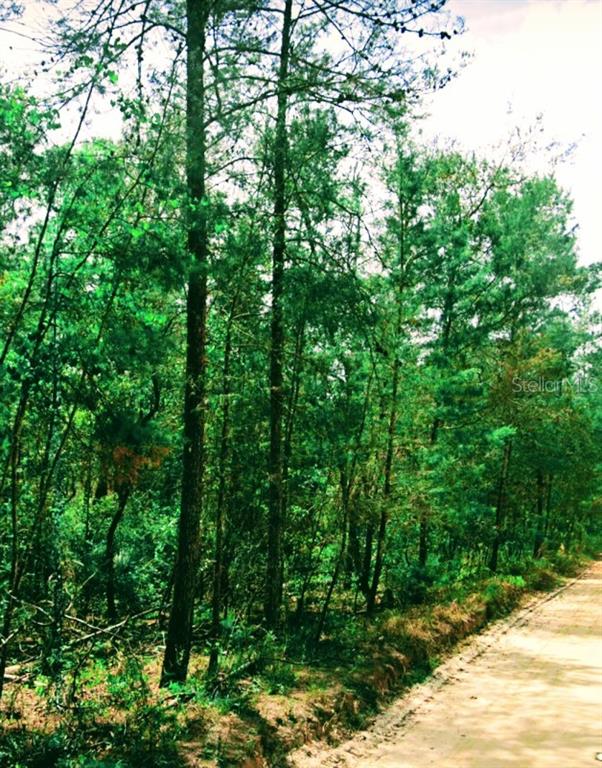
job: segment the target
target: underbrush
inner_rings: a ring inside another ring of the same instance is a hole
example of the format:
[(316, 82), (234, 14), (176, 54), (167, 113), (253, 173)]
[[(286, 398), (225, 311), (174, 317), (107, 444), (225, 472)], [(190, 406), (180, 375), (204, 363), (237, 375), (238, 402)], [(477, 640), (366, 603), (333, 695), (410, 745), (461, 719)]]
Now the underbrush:
[(7, 712), (7, 722), (0, 734), (0, 767), (5, 768), (165, 768), (179, 766), (176, 742), (182, 732), (182, 709), (176, 700), (161, 696), (151, 688), (142, 660), (133, 657), (124, 660), (110, 671), (101, 660), (92, 660), (85, 664), (77, 663), (53, 679), (41, 676), (32, 679), (20, 697), (15, 696)]
[(5, 724), (0, 732), (0, 768), (178, 768), (185, 765), (181, 745), (191, 744), (194, 754), (221, 768), (249, 765), (276, 768), (284, 765), (287, 752), (314, 737), (335, 742), (351, 730), (361, 727), (386, 699), (428, 675), (456, 643), (514, 609), (529, 590), (550, 591), (558, 586), (561, 576), (576, 575), (585, 559), (560, 553), (542, 559), (504, 563), (505, 574), (487, 575), (477, 571), (464, 571), (456, 581), (438, 578), (435, 569), (414, 574), (417, 585), (401, 607), (382, 609), (374, 619), (343, 612), (344, 604), (333, 608), (320, 643), (311, 642), (315, 630), (313, 621), (284, 641), (258, 627), (250, 628), (231, 622), (223, 627), (219, 674), (208, 684), (205, 678), (206, 657), (196, 657), (196, 671), (185, 684), (159, 690), (157, 658), (125, 653), (110, 666), (104, 653), (67, 657), (59, 674), (51, 678), (33, 674), (26, 683), (13, 688), (4, 701)]

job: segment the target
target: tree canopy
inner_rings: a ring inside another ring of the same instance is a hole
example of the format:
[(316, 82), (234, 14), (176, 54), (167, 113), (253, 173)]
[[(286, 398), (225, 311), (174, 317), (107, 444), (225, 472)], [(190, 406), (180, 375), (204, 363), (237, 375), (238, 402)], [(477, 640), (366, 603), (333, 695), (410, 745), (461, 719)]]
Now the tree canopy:
[[(0, 84), (0, 509), (0, 693), (14, 664), (33, 659), (57, 707), (74, 708), (84, 669), (93, 659), (119, 653), (121, 628), (135, 626), (128, 648), (155, 648), (162, 685), (177, 692), (192, 668), (206, 690), (218, 698), (275, 656), (314, 661), (382, 613), (430, 602), (446, 587), (526, 571), (534, 562), (581, 550), (599, 533), (602, 430), (600, 321), (592, 299), (600, 284), (600, 267), (579, 264), (571, 200), (552, 175), (530, 174), (516, 151), (499, 161), (419, 142), (414, 131), (423, 90), (442, 87), (455, 75), (426, 43), (438, 38), (443, 45), (461, 30), (461, 22), (445, 15), (444, 0), (308, 0), (304, 2), (104, 0), (80, 3), (53, 26), (47, 43), (56, 78), (48, 98), (36, 98), (23, 86)], [(105, 139), (94, 125), (101, 106), (121, 125), (119, 139)]]

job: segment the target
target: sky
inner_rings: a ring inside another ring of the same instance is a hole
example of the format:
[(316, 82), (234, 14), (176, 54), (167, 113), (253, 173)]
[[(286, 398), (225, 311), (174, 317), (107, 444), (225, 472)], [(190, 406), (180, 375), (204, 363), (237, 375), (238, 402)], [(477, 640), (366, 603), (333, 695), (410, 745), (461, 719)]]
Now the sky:
[[(602, 0), (449, 0), (449, 10), (465, 18), (466, 32), (453, 40), (455, 45), (474, 55), (456, 79), (429, 99), (430, 116), (421, 128), (428, 138), (453, 139), (467, 149), (487, 153), (490, 147), (506, 141), (516, 126), (520, 126), (523, 133), (540, 118), (540, 145), (544, 147), (554, 142), (565, 148), (573, 144), (577, 145), (569, 158), (556, 167), (555, 175), (574, 200), (574, 217), (579, 226), (577, 231), (580, 262), (588, 264), (602, 259)], [(550, 153), (543, 151), (532, 159), (533, 168), (542, 174), (550, 170)]]
[[(556, 176), (575, 201), (574, 214), (577, 223), (579, 257), (582, 264), (602, 260), (602, 84), (602, 0), (448, 0), (449, 12), (465, 17), (466, 31), (448, 44), (452, 54), (467, 51), (473, 56), (454, 81), (427, 100), (426, 108), (430, 115), (421, 124), (421, 132), (426, 139), (454, 140), (463, 147), (485, 155), (497, 153), (518, 125), (523, 133), (539, 119), (541, 148), (556, 142), (560, 149), (576, 145), (571, 157), (555, 168)], [(39, 58), (31, 41), (6, 31), (6, 25), (0, 24), (0, 63), (8, 76), (25, 71), (31, 84), (32, 64)], [(44, 13), (50, 13), (48, 4), (41, 6), (38, 0), (21, 0), (25, 8), (24, 24), (14, 29), (35, 35), (44, 29)], [(542, 151), (532, 157), (532, 169), (544, 173), (550, 170), (550, 152)]]

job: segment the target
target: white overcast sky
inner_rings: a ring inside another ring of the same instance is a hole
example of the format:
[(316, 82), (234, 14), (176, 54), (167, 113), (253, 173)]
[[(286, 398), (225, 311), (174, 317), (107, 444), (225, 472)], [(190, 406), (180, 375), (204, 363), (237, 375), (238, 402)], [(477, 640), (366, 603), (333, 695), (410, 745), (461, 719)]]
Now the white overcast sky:
[[(556, 168), (556, 176), (575, 201), (574, 215), (578, 225), (578, 245), (582, 264), (602, 260), (602, 0), (449, 0), (449, 10), (465, 18), (466, 32), (453, 43), (474, 54), (473, 59), (454, 81), (429, 100), (430, 116), (423, 128), (425, 135), (456, 139), (464, 148), (484, 151), (510, 136), (513, 127), (532, 125), (540, 114), (543, 128), (542, 140), (544, 144), (556, 141), (565, 146), (578, 143), (571, 157)], [(540, 172), (546, 172), (549, 159), (544, 153), (533, 161)]]
[[(465, 50), (474, 54), (473, 59), (452, 83), (427, 101), (430, 116), (422, 125), (422, 132), (428, 138), (453, 139), (467, 149), (485, 153), (509, 137), (514, 127), (531, 125), (540, 114), (544, 143), (559, 142), (563, 145), (578, 144), (571, 158), (556, 169), (556, 175), (575, 201), (574, 215), (578, 225), (578, 245), (582, 263), (591, 263), (602, 259), (602, 49), (602, 0), (449, 0), (449, 12), (465, 17), (466, 33), (454, 38), (449, 45), (452, 50)], [(30, 85), (34, 81), (32, 65), (39, 57), (32, 42), (9, 32), (0, 23), (0, 57), (3, 79), (24, 72)], [(43, 31), (51, 7), (36, 0), (22, 0), (25, 10), (24, 23), (12, 28), (34, 35)], [(545, 153), (533, 162), (538, 171), (547, 172), (549, 158)]]

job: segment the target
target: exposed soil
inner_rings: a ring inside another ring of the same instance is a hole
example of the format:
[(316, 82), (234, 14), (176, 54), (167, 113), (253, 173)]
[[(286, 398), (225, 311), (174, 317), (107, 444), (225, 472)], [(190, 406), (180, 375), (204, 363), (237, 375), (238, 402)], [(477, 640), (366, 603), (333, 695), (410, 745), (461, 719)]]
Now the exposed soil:
[(601, 765), (596, 756), (602, 752), (602, 562), (598, 561), (583, 575), (543, 598), (539, 598), (460, 645), (456, 653), (437, 669), (426, 683), (416, 686), (379, 715), (368, 730), (360, 732), (333, 750), (319, 745), (299, 748), (292, 756), (290, 764), (299, 768), (423, 768), (428, 765), (449, 768), (573, 768)]

